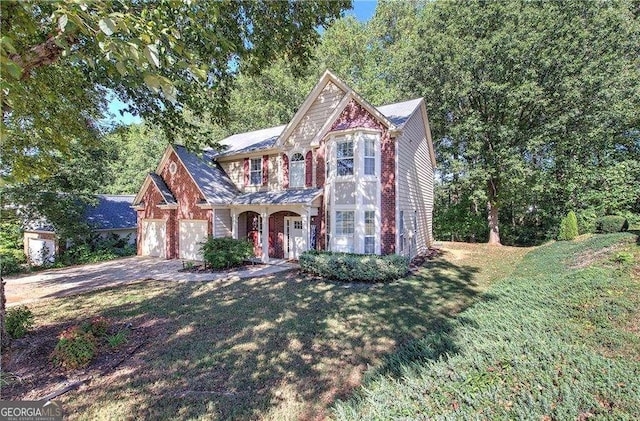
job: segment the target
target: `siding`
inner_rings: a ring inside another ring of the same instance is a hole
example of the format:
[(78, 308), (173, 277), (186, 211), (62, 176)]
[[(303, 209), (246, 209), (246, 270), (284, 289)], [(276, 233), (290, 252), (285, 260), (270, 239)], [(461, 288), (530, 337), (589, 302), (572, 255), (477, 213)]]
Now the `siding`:
[[(434, 175), (434, 170), (431, 162), (421, 109), (419, 107), (406, 123), (402, 134), (398, 139), (398, 183), (397, 202), (398, 210), (404, 211), (405, 239), (405, 246), (401, 254), (412, 256), (425, 251), (433, 243), (432, 226)], [(414, 210), (417, 211), (417, 250), (411, 250), (411, 241), (409, 235), (414, 229), (413, 218)]]
[(289, 147), (293, 147), (308, 150), (310, 146), (310, 142), (326, 122), (337, 106), (345, 94), (340, 88), (331, 82), (328, 82), (324, 89), (320, 93), (294, 130), (285, 143)]
[[(250, 192), (272, 190), (280, 190), (279, 159), (278, 155), (269, 155), (268, 164), (268, 178), (266, 186), (244, 186), (244, 157), (237, 160), (219, 162), (223, 169), (237, 188), (243, 192)], [(250, 158), (255, 158), (262, 157), (262, 154), (258, 154)]]
[(214, 237), (232, 237), (232, 222), (231, 213), (230, 209), (215, 209), (214, 212)]

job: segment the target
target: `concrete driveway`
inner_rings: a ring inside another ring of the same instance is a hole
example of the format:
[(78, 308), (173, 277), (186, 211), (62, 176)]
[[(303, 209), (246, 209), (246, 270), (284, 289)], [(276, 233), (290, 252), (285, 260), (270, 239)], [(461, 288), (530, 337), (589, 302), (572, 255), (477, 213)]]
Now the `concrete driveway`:
[(44, 299), (76, 294), (99, 288), (115, 286), (142, 280), (191, 281), (207, 281), (231, 278), (245, 278), (265, 276), (298, 267), (287, 262), (276, 265), (257, 265), (243, 269), (209, 273), (177, 272), (183, 267), (180, 260), (167, 260), (156, 258), (135, 256), (110, 261), (42, 271), (32, 274), (5, 278), (6, 283), (5, 290), (8, 306), (28, 303)]

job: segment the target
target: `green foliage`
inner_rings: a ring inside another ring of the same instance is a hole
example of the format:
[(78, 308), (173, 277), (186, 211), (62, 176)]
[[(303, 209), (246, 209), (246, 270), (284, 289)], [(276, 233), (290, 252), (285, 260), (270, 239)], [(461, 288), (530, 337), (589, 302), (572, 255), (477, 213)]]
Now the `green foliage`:
[(62, 253), (58, 261), (63, 265), (68, 265), (88, 263), (92, 263), (109, 260), (136, 254), (136, 246), (129, 243), (130, 234), (122, 238), (116, 234), (112, 234), (105, 236), (94, 234), (72, 245)]
[(630, 252), (620, 251), (622, 252), (617, 252), (614, 256), (612, 260), (617, 263), (622, 264), (630, 264), (634, 262), (634, 254)]
[(123, 344), (127, 343), (128, 339), (128, 335), (129, 331), (125, 329), (123, 329), (112, 335), (107, 336), (106, 338), (107, 342), (111, 348), (116, 348)]
[(330, 252), (311, 250), (303, 252), (299, 259), (299, 263), (302, 270), (326, 278), (342, 281), (365, 282), (389, 282), (405, 276), (408, 270), (409, 259), (399, 255), (389, 255), (385, 256)]
[(576, 217), (577, 215), (579, 234), (595, 233), (596, 229), (596, 222), (597, 216), (596, 212), (592, 209), (583, 209), (585, 210), (578, 211)]
[(97, 341), (95, 336), (90, 332), (85, 330), (79, 326), (72, 326), (61, 333), (58, 342), (55, 347), (52, 357), (53, 363), (68, 368), (73, 369), (85, 367), (93, 360), (97, 352)]
[(559, 232), (557, 238), (560, 241), (566, 241), (575, 239), (578, 235), (578, 224), (576, 215), (574, 211), (570, 211), (566, 217), (562, 218), (560, 225)]
[(20, 306), (16, 307), (13, 307), (7, 310), (6, 315), (5, 324), (7, 333), (12, 339), (22, 338), (33, 327), (34, 317), (31, 311), (25, 306)]
[(81, 328), (84, 332), (92, 334), (95, 338), (101, 338), (106, 336), (110, 325), (110, 321), (104, 317), (100, 316), (94, 318), (89, 321), (82, 323)]
[(206, 267), (214, 269), (224, 269), (242, 265), (244, 261), (253, 255), (253, 245), (249, 241), (242, 239), (237, 240), (229, 237), (219, 238), (209, 237), (206, 242), (202, 244), (201, 249)]
[(583, 242), (558, 242), (540, 247), (528, 254), (509, 277), (500, 281), (487, 291), (485, 300), (481, 300), (459, 315), (455, 322), (432, 330), (420, 339), (404, 345), (381, 366), (370, 373), (356, 396), (336, 405), (334, 414), (336, 419), (485, 419), (564, 419), (587, 413), (596, 418), (631, 419), (640, 412), (640, 401), (636, 398), (637, 380), (640, 364), (637, 358), (640, 341), (629, 329), (638, 315), (637, 300), (640, 288), (630, 275), (630, 270), (597, 263), (583, 269), (571, 269), (566, 263), (586, 254), (598, 255), (599, 251), (633, 239), (628, 233), (593, 237)]
[[(226, 121), (227, 97), (239, 68), (255, 74), (276, 58), (285, 58), (299, 67), (309, 63), (311, 50), (320, 38), (318, 27), (326, 27), (351, 5), (345, 1), (312, 1), (301, 7), (294, 1), (264, 2), (164, 2), (131, 7), (119, 2), (99, 2), (75, 3), (58, 0), (39, 4), (23, 1), (0, 2), (4, 33), (0, 45), (0, 78), (3, 82), (2, 158), (4, 167), (21, 179), (33, 172), (56, 174), (55, 168), (45, 166), (50, 156), (68, 156), (68, 142), (101, 118), (106, 108), (106, 98), (111, 94), (128, 104), (129, 111), (164, 127), (168, 134), (197, 133), (197, 128), (184, 120), (182, 110), (187, 109), (201, 117), (206, 111), (218, 122)], [(22, 153), (38, 149), (37, 155)]]
[(624, 216), (614, 215), (607, 215), (597, 219), (595, 224), (596, 232), (601, 233), (613, 233), (625, 231), (629, 228), (629, 224), (627, 220)]
[(23, 250), (23, 233), (19, 221), (14, 212), (3, 209), (1, 210), (2, 222), (0, 222), (0, 276), (4, 276), (21, 272), (23, 269), (22, 265), (26, 262), (26, 257)]

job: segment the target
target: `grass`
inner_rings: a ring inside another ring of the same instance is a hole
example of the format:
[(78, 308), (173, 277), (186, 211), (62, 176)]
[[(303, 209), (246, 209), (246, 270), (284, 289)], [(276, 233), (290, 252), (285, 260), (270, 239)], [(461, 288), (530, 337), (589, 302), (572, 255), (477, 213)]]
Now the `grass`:
[(360, 386), (364, 373), (381, 363), (385, 355), (428, 333), (450, 331), (456, 322), (455, 314), (477, 301), (482, 293), (497, 279), (509, 275), (529, 249), (503, 247), (471, 246), (446, 243), (442, 257), (430, 262), (417, 274), (393, 283), (377, 285), (331, 282), (290, 272), (267, 278), (196, 283), (143, 282), (45, 302), (31, 306), (39, 330), (49, 330), (56, 336), (65, 326), (97, 316), (105, 316), (133, 326), (128, 336), (147, 335), (147, 343), (113, 373), (93, 379), (87, 387), (59, 398), (69, 419), (301, 419), (317, 418), (330, 415), (327, 409), (338, 399), (346, 399)]
[[(334, 414), (337, 419), (543, 419), (640, 419), (640, 241), (634, 234), (595, 235), (572, 242), (559, 242), (539, 247), (524, 257), (517, 270), (483, 293), (482, 300), (464, 311), (444, 328), (429, 332), (420, 339), (409, 343), (387, 358), (382, 365), (368, 374), (363, 387), (350, 399), (335, 405)], [(620, 253), (630, 253), (635, 260), (621, 263), (615, 256)]]

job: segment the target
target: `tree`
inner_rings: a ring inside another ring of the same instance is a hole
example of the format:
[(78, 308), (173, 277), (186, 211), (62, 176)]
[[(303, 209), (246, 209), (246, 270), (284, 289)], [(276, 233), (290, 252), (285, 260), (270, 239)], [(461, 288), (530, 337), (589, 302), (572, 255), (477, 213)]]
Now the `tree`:
[(557, 207), (555, 216), (564, 213), (581, 188), (579, 174), (601, 154), (627, 142), (629, 130), (638, 127), (639, 71), (638, 22), (633, 16), (629, 3), (575, 2), (495, 2), (473, 1), (463, 5), (453, 2), (436, 2), (427, 4), (421, 9), (416, 30), (404, 45), (399, 45), (395, 61), (399, 78), (404, 81), (403, 90), (410, 95), (418, 94), (426, 98), (441, 162), (446, 160), (444, 178), (464, 177), (472, 187), (471, 196), (486, 203), (490, 243), (500, 244), (500, 209), (514, 206), (531, 213), (539, 199)]
[[(308, 63), (311, 49), (320, 38), (316, 28), (326, 26), (351, 4), (346, 1), (318, 1), (301, 3), (292, 0), (275, 2), (175, 2), (167, 1), (148, 3), (120, 1), (87, 2), (0, 2), (0, 9), (3, 19), (3, 34), (0, 45), (2, 89), (3, 133), (8, 133), (3, 142), (3, 166), (16, 175), (24, 175), (29, 165), (24, 153), (24, 146), (15, 135), (26, 120), (41, 138), (54, 141), (25, 146), (38, 151), (37, 158), (66, 151), (65, 137), (52, 136), (45, 128), (54, 120), (51, 101), (58, 100), (68, 106), (67, 120), (75, 118), (80, 122), (90, 124), (94, 116), (83, 115), (84, 106), (66, 86), (87, 92), (92, 90), (82, 83), (52, 84), (52, 73), (78, 81), (84, 79), (94, 90), (100, 87), (104, 106), (104, 89), (112, 92), (125, 103), (131, 103), (130, 111), (166, 129), (170, 139), (176, 133), (194, 133), (198, 129), (183, 119), (185, 108), (199, 117), (208, 112), (216, 123), (227, 120), (227, 99), (237, 70), (256, 73), (276, 57), (283, 57), (299, 66)], [(31, 101), (42, 102), (43, 118), (39, 120), (34, 116), (17, 118), (19, 107), (26, 96)], [(34, 92), (47, 92), (43, 97), (35, 96)]]

